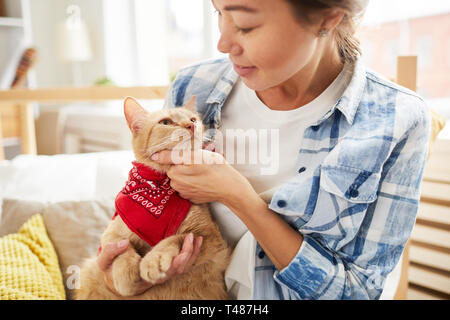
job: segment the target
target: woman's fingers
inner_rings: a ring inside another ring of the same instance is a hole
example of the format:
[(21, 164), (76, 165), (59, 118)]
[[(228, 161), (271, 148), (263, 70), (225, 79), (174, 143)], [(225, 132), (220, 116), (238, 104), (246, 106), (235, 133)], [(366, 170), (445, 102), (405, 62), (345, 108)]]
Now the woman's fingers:
[(167, 273), (168, 277), (178, 274), (182, 274), (188, 271), (189, 269), (195, 261), (200, 251), (200, 247), (202, 242), (202, 237), (198, 237), (194, 242), (194, 237), (192, 232), (185, 237), (182, 248), (179, 254), (173, 259), (172, 264), (170, 268)]
[(105, 272), (106, 271), (110, 268), (115, 258), (119, 255), (123, 253), (127, 249), (129, 244), (129, 240), (125, 239), (118, 242), (109, 243), (103, 247), (97, 259), (97, 263), (100, 269), (101, 270)]
[[(194, 235), (191, 233), (185, 237), (182, 248), (179, 254), (173, 259), (172, 264), (168, 271), (166, 273), (166, 277), (157, 281), (157, 283), (162, 283), (173, 276), (179, 274), (183, 274), (189, 270), (196, 260), (200, 252), (203, 239), (201, 236), (194, 239)], [(97, 263), (100, 269), (103, 271), (107, 285), (113, 292), (116, 292), (111, 277), (111, 266), (115, 258), (126, 250), (129, 244), (129, 240), (123, 240), (115, 243), (109, 243), (102, 248), (101, 252), (97, 259)], [(151, 287), (151, 284), (145, 283), (140, 283), (144, 291), (150, 287)]]
[(97, 262), (98, 266), (103, 273), (105, 282), (110, 291), (111, 291), (117, 295), (120, 295), (115, 289), (112, 278), (111, 271), (111, 267), (113, 262), (116, 257), (126, 251), (128, 247), (129, 243), (129, 239), (125, 239), (118, 242), (114, 242), (106, 244), (102, 249), (99, 256), (98, 255)]
[(185, 271), (189, 270), (190, 268), (196, 260), (197, 259), (200, 252), (203, 240), (203, 237), (200, 236), (196, 238), (194, 244), (194, 248), (192, 254), (190, 258), (187, 262), (185, 266)]
[(179, 258), (176, 272), (177, 274), (181, 274), (185, 272), (186, 266), (188, 262), (191, 257), (194, 250), (194, 236), (191, 232), (185, 237), (182, 248), (179, 255), (178, 256)]
[(195, 239), (189, 240), (189, 244), (190, 245), (186, 246), (186, 250), (183, 254), (179, 269), (178, 270), (178, 274), (181, 274), (186, 272), (189, 271), (189, 270), (196, 260), (200, 252), (201, 247), (203, 239), (201, 236)]

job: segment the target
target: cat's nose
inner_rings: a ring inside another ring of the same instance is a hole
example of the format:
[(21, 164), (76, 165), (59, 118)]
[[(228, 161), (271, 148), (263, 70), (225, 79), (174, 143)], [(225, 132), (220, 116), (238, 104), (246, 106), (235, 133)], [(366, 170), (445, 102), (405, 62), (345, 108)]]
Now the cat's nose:
[(189, 123), (184, 126), (184, 127), (189, 130), (191, 130), (192, 134), (194, 131), (194, 125), (193, 123)]
[(188, 123), (190, 124), (186, 124), (185, 127), (185, 128), (189, 130), (190, 130), (193, 134), (194, 132), (195, 127), (193, 123)]

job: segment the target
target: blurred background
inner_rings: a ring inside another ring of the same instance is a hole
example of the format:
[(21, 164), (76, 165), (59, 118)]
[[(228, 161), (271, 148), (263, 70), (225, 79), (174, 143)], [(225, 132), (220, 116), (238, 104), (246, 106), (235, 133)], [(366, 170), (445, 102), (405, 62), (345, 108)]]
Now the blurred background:
[[(0, 21), (0, 89), (8, 89), (21, 56), (26, 48), (32, 47), (36, 49), (37, 58), (34, 66), (27, 75), (27, 87), (36, 88), (103, 85), (132, 86), (149, 86), (168, 85), (181, 67), (204, 59), (226, 56), (217, 51), (216, 45), (219, 38), (217, 19), (210, 0), (34, 0), (0, 0), (2, 11)], [(420, 0), (370, 0), (358, 33), (363, 52), (362, 58), (370, 68), (391, 79), (395, 79), (397, 55), (418, 55), (417, 90), (443, 117), (450, 118), (450, 0), (429, 0), (425, 3)], [(49, 143), (49, 131), (44, 130), (38, 139), (38, 153), (49, 154), (65, 151), (53, 143)], [(35, 107), (35, 115), (49, 109), (45, 106)], [(448, 125), (440, 135), (450, 137), (450, 131)], [(48, 127), (43, 116), (37, 128)], [(10, 157), (15, 153), (13, 144)], [(156, 108), (160, 102), (153, 102)], [(79, 150), (65, 150), (70, 152)]]
[[(226, 56), (217, 51), (216, 44), (219, 38), (218, 22), (210, 0), (0, 0), (0, 90), (25, 89), (100, 87), (133, 87), (168, 86), (181, 67), (206, 59)], [(443, 119), (450, 119), (450, 0), (370, 0), (358, 34), (363, 51), (362, 58), (368, 67), (392, 80), (396, 78), (398, 56), (417, 56), (417, 91)], [(0, 107), (0, 151), (0, 159), (17, 160), (11, 164), (20, 164), (25, 158), (16, 157), (22, 153), (46, 155), (97, 153), (107, 151), (130, 150), (130, 133), (123, 116), (121, 101), (85, 101), (52, 103), (34, 102), (21, 110), (14, 105)], [(450, 160), (450, 127), (448, 123), (441, 131), (426, 173), (422, 198), (428, 201), (422, 204), (412, 240), (409, 275), (408, 299), (448, 299), (450, 295), (450, 173), (448, 164)], [(148, 110), (162, 107), (163, 97), (142, 102)], [(23, 149), (23, 140), (16, 137), (16, 133), (22, 133), (26, 134), (36, 144)], [(25, 125), (18, 129), (12, 126), (12, 119), (19, 117)], [(5, 164), (3, 173), (13, 177), (12, 169)], [(31, 185), (17, 183), (17, 191)], [(31, 110), (31, 116), (22, 110)]]
[[(0, 27), (0, 83), (3, 90), (10, 85), (11, 73), (24, 49), (31, 45), (37, 49), (39, 60), (29, 80), (32, 87), (49, 87), (79, 85), (88, 86), (100, 81), (109, 80), (120, 86), (151, 85), (166, 85), (180, 67), (203, 59), (223, 56), (215, 49), (219, 34), (216, 17), (213, 13), (211, 0), (34, 0), (2, 0)], [(429, 0), (425, 2), (418, 0), (371, 0), (369, 4), (359, 32), (363, 50), (363, 58), (370, 67), (388, 76), (394, 76), (397, 55), (419, 55), (418, 92), (427, 99), (444, 99), (450, 95), (450, 0)], [(79, 18), (83, 24), (82, 32), (71, 34), (65, 24)]]

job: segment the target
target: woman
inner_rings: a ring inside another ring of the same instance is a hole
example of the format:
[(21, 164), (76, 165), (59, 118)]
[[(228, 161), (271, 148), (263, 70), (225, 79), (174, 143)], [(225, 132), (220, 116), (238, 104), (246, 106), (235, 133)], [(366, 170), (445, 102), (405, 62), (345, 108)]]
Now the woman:
[[(197, 96), (197, 108), (202, 115), (211, 140), (221, 133), (225, 143), (230, 142), (227, 135), (228, 129), (278, 130), (278, 150), (271, 159), (276, 169), (269, 174), (258, 174), (261, 164), (231, 164), (219, 154), (204, 150), (202, 157), (222, 161), (226, 164), (175, 164), (168, 173), (173, 187), (184, 197), (195, 203), (212, 203), (213, 211), (229, 241), (239, 247), (244, 238), (255, 238), (254, 259), (250, 259), (252, 279), (247, 297), (258, 299), (379, 299), (386, 277), (398, 262), (414, 224), (418, 206), (422, 174), (426, 157), (430, 126), (429, 111), (422, 99), (407, 89), (400, 87), (365, 69), (359, 58), (358, 41), (354, 38), (355, 20), (365, 7), (361, 0), (212, 0), (218, 13), (221, 36), (218, 45), (220, 51), (229, 55), (229, 59), (211, 60), (181, 69), (167, 97), (165, 107), (181, 106), (193, 95)], [(202, 238), (186, 237), (182, 252), (174, 260), (168, 276), (188, 271), (200, 249)], [(97, 260), (110, 281), (109, 268), (115, 256), (125, 249), (111, 243)], [(152, 158), (162, 163), (173, 163), (169, 151), (163, 151)], [(242, 273), (247, 273), (246, 266), (241, 263)], [(229, 221), (239, 218), (241, 225)], [(150, 285), (142, 283), (142, 290)]]

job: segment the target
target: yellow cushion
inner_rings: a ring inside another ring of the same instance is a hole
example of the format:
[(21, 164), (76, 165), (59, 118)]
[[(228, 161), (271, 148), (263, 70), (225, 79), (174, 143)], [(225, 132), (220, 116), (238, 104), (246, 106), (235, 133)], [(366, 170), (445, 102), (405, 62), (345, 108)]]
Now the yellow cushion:
[(47, 234), (43, 218), (39, 213), (30, 218), (23, 225), (18, 232), (14, 234), (10, 234), (0, 238), (0, 299), (5, 300), (30, 299), (65, 299), (65, 294), (62, 277), (56, 253), (52, 244)]

